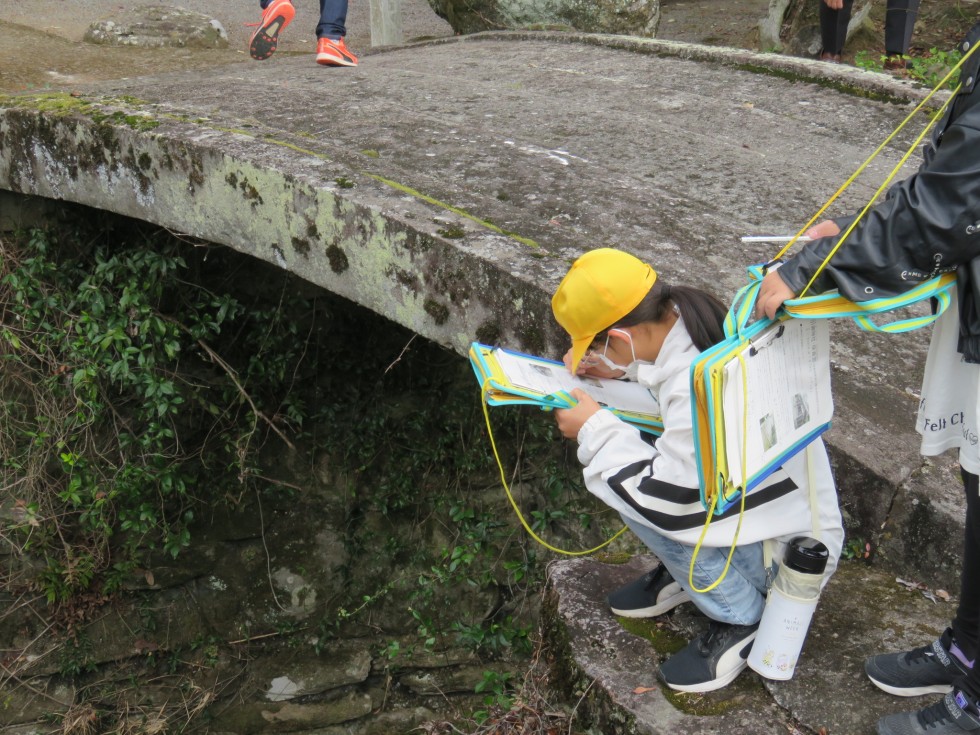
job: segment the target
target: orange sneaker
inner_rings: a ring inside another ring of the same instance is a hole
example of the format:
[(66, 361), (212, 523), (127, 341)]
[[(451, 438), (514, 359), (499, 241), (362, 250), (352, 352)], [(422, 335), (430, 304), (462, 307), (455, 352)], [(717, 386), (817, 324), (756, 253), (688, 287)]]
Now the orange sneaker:
[(293, 19), (295, 14), (295, 10), (290, 0), (273, 0), (263, 11), (261, 23), (251, 38), (249, 46), (249, 52), (251, 57), (256, 60), (264, 60), (270, 57), (276, 51), (279, 36)]
[(318, 41), (316, 60), (318, 64), (330, 66), (345, 66), (352, 67), (358, 65), (358, 58), (347, 48), (343, 39), (333, 40), (322, 36)]

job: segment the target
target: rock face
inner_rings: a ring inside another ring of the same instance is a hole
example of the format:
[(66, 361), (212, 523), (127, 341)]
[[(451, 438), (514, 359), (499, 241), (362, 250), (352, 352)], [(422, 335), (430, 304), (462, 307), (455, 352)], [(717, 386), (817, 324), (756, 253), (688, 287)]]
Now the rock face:
[(205, 15), (184, 9), (158, 5), (148, 5), (129, 9), (111, 18), (92, 24), (84, 36), (85, 41), (94, 44), (116, 46), (200, 48), (213, 49), (227, 48), (229, 44), (226, 31), (219, 22)]
[(496, 29), (515, 29), (539, 27), (561, 27), (590, 32), (655, 37), (660, 21), (660, 0), (428, 0), (435, 11), (449, 22), (455, 32), (463, 34)]

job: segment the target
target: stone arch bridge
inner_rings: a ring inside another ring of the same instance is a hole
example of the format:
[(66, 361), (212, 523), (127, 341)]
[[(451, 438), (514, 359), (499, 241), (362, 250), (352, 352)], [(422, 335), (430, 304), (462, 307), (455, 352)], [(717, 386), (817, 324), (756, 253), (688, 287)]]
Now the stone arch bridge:
[[(0, 223), (41, 199), (70, 201), (144, 220), (267, 260), (461, 353), (475, 339), (558, 356), (564, 345), (548, 308), (550, 294), (574, 257), (596, 246), (619, 246), (654, 264), (664, 279), (708, 288), (726, 300), (746, 281), (745, 266), (770, 259), (776, 246), (741, 244), (742, 234), (794, 234), (909, 112), (925, 91), (882, 75), (788, 57), (620, 37), (515, 32), (491, 33), (391, 48), (364, 57), (360, 67), (326, 72), (299, 58), (118, 81), (72, 92), (0, 97)], [(836, 417), (828, 439), (850, 528), (878, 535), (883, 562), (955, 590), (963, 513), (948, 462), (925, 472), (912, 426), (926, 342), (924, 335), (872, 336), (835, 324), (833, 357)], [(849, 211), (866, 203), (924, 122), (919, 115), (828, 213)]]
[[(782, 56), (624, 37), (512, 32), (483, 34), (395, 47), (370, 55), (360, 67), (327, 72), (297, 58), (113, 82), (67, 94), (0, 97), (0, 204), (12, 213), (21, 195), (71, 201), (145, 220), (267, 260), (464, 354), (473, 339), (558, 355), (564, 346), (549, 309), (549, 295), (573, 258), (598, 245), (622, 247), (653, 263), (664, 279), (708, 288), (727, 300), (745, 280), (745, 266), (770, 259), (776, 246), (741, 244), (741, 234), (793, 234), (909, 112), (925, 91), (883, 75)], [(836, 423), (829, 436), (845, 502), (860, 525), (875, 528), (885, 521), (899, 487), (923, 483), (912, 420), (926, 339), (919, 335), (873, 338), (842, 325), (835, 330)], [(921, 118), (886, 148), (829, 213), (849, 211), (866, 202), (921, 126)], [(948, 569), (945, 551), (916, 561), (924, 570)]]

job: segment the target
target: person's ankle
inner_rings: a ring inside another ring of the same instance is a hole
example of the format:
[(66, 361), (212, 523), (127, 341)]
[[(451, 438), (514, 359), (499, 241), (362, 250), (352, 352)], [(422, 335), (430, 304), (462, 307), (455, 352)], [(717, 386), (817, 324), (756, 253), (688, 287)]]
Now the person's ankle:
[(950, 646), (949, 653), (953, 656), (967, 669), (972, 669), (974, 665), (975, 659), (968, 658), (966, 653), (960, 648), (957, 642), (954, 639)]

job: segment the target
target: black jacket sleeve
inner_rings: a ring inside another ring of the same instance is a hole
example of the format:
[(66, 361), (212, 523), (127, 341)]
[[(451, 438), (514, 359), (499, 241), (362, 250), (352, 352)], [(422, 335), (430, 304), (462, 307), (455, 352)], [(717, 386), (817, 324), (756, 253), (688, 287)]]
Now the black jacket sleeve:
[[(951, 105), (948, 115), (942, 122), (919, 171), (891, 188), (886, 199), (869, 210), (834, 255), (808, 291), (814, 294), (834, 288), (853, 301), (862, 301), (901, 294), (939, 273), (954, 270), (980, 256), (980, 88), (975, 78), (980, 57), (978, 49), (960, 71), (965, 85)], [(779, 272), (785, 283), (798, 294), (805, 288), (839, 238), (831, 237), (813, 241), (782, 265)], [(980, 31), (980, 24), (971, 31), (969, 39), (976, 44)]]
[[(903, 293), (936, 274), (954, 269), (980, 255), (980, 103), (946, 129), (934, 155), (918, 172), (894, 187), (887, 199), (869, 210), (850, 234), (809, 290), (818, 293), (836, 287), (850, 300), (863, 301)], [(781, 277), (797, 294), (804, 288), (838, 240), (833, 236), (811, 242), (779, 269)]]

